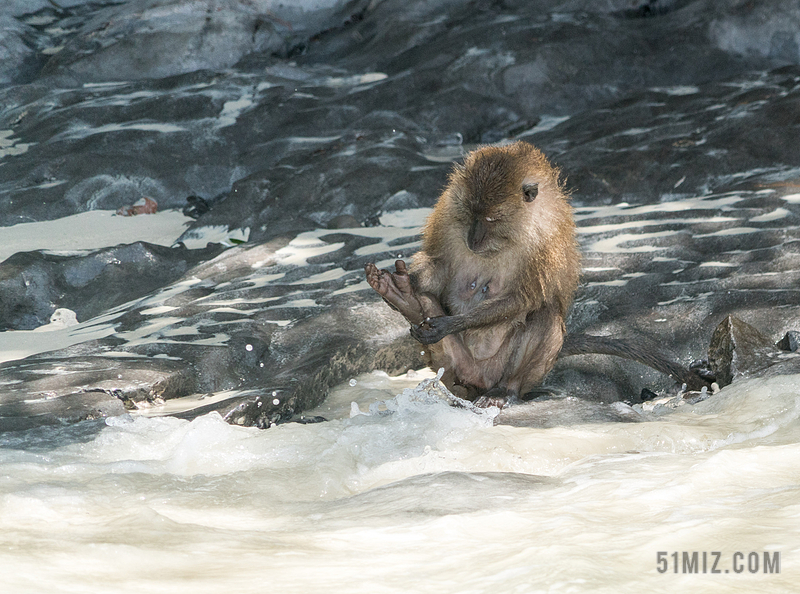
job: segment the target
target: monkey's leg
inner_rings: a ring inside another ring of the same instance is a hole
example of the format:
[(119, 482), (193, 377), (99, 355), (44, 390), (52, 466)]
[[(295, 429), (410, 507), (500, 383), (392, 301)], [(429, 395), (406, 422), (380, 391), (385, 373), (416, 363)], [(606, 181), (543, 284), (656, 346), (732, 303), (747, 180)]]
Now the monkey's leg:
[(509, 351), (506, 358), (505, 375), (499, 385), (506, 388), (511, 398), (526, 393), (540, 385), (555, 363), (564, 340), (565, 330), (563, 319), (555, 308), (545, 307), (529, 314), (523, 327), (519, 328), (509, 343)]
[[(451, 333), (438, 342), (425, 345), (431, 360), (430, 367), (435, 370), (443, 367), (446, 370), (442, 380), (451, 391), (458, 390), (458, 395), (471, 400), (476, 396), (494, 387), (503, 375), (503, 364), (495, 358), (484, 360), (477, 360), (466, 346), (460, 335)], [(426, 319), (445, 315), (443, 308), (434, 296), (425, 293), (417, 295), (422, 308), (422, 312)], [(463, 386), (463, 390), (457, 389)]]
[[(445, 368), (445, 373), (442, 379), (446, 386), (452, 390), (462, 386), (466, 388), (466, 393), (459, 391), (461, 396), (469, 397), (493, 387), (502, 375), (502, 365), (498, 365), (497, 361), (476, 361), (471, 352), (465, 346), (460, 336), (451, 334), (436, 343), (426, 345), (433, 369)], [(367, 280), (371, 287), (379, 293), (389, 305), (398, 311), (411, 323), (417, 325), (422, 324), (425, 319), (445, 316), (446, 313), (436, 297), (429, 294), (417, 294), (413, 288), (403, 260), (398, 260), (395, 265), (396, 272), (381, 270), (371, 263), (365, 266)]]
[(394, 309), (398, 311), (412, 324), (421, 324), (424, 318), (421, 305), (413, 288), (403, 260), (397, 260), (395, 264), (395, 273), (378, 269), (372, 262), (365, 265), (366, 278), (369, 285), (383, 297), (384, 301)]

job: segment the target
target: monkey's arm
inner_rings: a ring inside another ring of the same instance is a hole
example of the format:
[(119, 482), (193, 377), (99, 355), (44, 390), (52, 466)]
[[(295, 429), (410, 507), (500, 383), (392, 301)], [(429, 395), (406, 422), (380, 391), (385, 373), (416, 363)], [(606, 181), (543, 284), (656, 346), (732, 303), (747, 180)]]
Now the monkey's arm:
[(423, 344), (430, 344), (438, 342), (446, 336), (472, 328), (489, 326), (513, 319), (526, 309), (524, 303), (518, 298), (513, 296), (490, 299), (480, 304), (472, 310), (464, 314), (426, 318), (422, 324), (412, 326), (411, 331), (412, 336)]
[(699, 390), (703, 387), (709, 387), (709, 383), (696, 373), (669, 359), (658, 350), (654, 345), (640, 339), (630, 339), (622, 340), (599, 336), (585, 335), (567, 335), (558, 357), (562, 357), (583, 354), (601, 354), (622, 357), (645, 365), (665, 374), (669, 375), (679, 382), (685, 383), (690, 390)]

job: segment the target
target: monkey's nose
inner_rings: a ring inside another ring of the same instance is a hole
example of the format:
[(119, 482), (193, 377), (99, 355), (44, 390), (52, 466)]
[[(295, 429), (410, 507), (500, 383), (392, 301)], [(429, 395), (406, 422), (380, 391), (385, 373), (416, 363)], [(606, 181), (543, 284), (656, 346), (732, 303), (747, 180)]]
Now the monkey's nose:
[(488, 226), (484, 220), (480, 218), (476, 218), (473, 222), (468, 233), (467, 244), (472, 251), (479, 251), (482, 244), (486, 237)]

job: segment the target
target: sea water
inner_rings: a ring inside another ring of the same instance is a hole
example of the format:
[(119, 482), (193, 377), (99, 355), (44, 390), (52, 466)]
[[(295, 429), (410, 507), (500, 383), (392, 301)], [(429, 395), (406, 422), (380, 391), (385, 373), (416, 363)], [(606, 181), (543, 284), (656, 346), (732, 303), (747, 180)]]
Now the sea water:
[[(595, 423), (538, 428), (495, 426), (496, 409), (477, 411), (452, 405), (430, 391), (431, 372), (413, 372), (396, 379), (377, 372), (346, 381), (314, 414), (326, 417), (328, 422), (284, 424), (265, 430), (227, 425), (217, 413), (188, 421), (167, 417), (126, 416), (0, 435), (0, 590), (5, 594), (72, 592), (92, 593), (419, 592), (486, 593), (533, 592), (797, 592), (800, 568), (800, 375), (742, 381), (703, 401), (633, 423)], [(413, 388), (423, 379), (429, 390)]]

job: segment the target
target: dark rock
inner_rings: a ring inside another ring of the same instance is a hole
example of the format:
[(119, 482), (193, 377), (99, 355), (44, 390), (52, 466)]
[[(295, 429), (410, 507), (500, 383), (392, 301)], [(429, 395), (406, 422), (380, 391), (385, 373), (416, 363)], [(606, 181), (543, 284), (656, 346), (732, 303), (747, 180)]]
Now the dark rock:
[(66, 74), (92, 81), (125, 80), (169, 76), (205, 68), (226, 68), (232, 66), (249, 52), (260, 51), (274, 52), (285, 48), (286, 41), (275, 22), (265, 13), (260, 14), (249, 5), (230, 0), (186, 3), (182, 0), (130, 0), (120, 6), (112, 5), (98, 10), (94, 18), (85, 25), (76, 36), (67, 42), (65, 49), (53, 56), (44, 69), (45, 74)]
[(210, 210), (210, 205), (206, 200), (198, 196), (193, 195), (186, 198), (187, 204), (182, 210), (182, 213), (186, 216), (196, 219), (198, 218)]
[(796, 352), (800, 346), (800, 332), (796, 331), (788, 331), (784, 336), (776, 345), (780, 350), (791, 352)]
[(646, 388), (643, 388), (640, 394), (640, 401), (642, 402), (652, 400), (658, 398), (659, 396), (658, 394)]
[(708, 351), (708, 360), (717, 382), (722, 387), (728, 385), (736, 378), (742, 376), (749, 376), (763, 371), (777, 362), (775, 358), (779, 351), (775, 346), (773, 342), (752, 326), (733, 316), (729, 316), (717, 326), (712, 336)]
[(94, 356), (61, 358), (49, 356), (32, 358), (0, 365), (0, 373), (7, 384), (0, 393), (0, 431), (26, 429), (33, 426), (82, 420), (122, 414), (126, 408), (135, 408), (160, 400), (188, 395), (195, 390), (194, 376), (184, 364), (164, 359), (126, 359), (122, 362), (111, 357)]
[(26, 65), (33, 61), (35, 54), (28, 42), (36, 36), (35, 31), (18, 20), (0, 13), (0, 84), (18, 81), (25, 78), (23, 73), (27, 70)]
[(79, 321), (85, 321), (119, 305), (146, 295), (178, 279), (197, 263), (214, 257), (222, 251), (222, 246), (213, 245), (201, 250), (188, 250), (183, 247), (171, 248), (139, 242), (132, 244), (101, 249), (84, 256), (61, 256), (38, 252), (17, 253), (0, 264), (0, 330), (29, 330), (47, 323), (56, 308), (66, 308), (75, 312)]
[(716, 377), (713, 370), (711, 368), (708, 360), (700, 359), (690, 363), (689, 369), (710, 384), (716, 381)]

